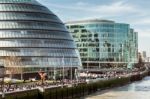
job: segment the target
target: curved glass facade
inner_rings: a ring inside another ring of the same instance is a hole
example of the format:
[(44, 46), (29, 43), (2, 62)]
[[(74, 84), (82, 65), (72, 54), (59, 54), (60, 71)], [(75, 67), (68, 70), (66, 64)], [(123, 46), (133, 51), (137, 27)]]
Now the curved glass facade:
[[(39, 71), (40, 68), (45, 69), (43, 70), (55, 67), (61, 68), (63, 67), (67, 68), (72, 67), (77, 68), (81, 65), (78, 52), (75, 44), (72, 37), (67, 30), (65, 26), (58, 17), (54, 14), (48, 9), (34, 0), (0, 0), (0, 56), (6, 68), (11, 68), (12, 66), (16, 67), (20, 67), (25, 68), (23, 72), (34, 72)], [(10, 61), (13, 60), (13, 59), (17, 61)], [(16, 60), (19, 59), (19, 62)], [(8, 60), (10, 60), (7, 64)]]
[(66, 24), (68, 29), (69, 29), (73, 36), (79, 50), (84, 68), (101, 68), (120, 67), (126, 67), (137, 62), (138, 49), (137, 38), (137, 32), (136, 34), (132, 28), (131, 30), (129, 24), (120, 23), (116, 23), (112, 21), (106, 20), (86, 20), (84, 21), (79, 21), (69, 22)]

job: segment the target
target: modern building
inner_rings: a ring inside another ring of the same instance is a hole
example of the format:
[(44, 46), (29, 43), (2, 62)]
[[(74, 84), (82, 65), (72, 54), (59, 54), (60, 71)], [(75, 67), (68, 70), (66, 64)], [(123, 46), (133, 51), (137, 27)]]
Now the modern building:
[(130, 28), (130, 32), (128, 33), (129, 45), (129, 49), (128, 47), (129, 51), (129, 56), (130, 56), (129, 60), (130, 58), (129, 62), (130, 62), (128, 66), (129, 66), (129, 68), (135, 64), (133, 63), (138, 63), (138, 33), (134, 31), (135, 30)]
[(141, 54), (143, 62), (147, 62), (148, 58), (147, 57), (146, 51), (142, 51), (142, 56)]
[(150, 62), (150, 57), (146, 57), (145, 62)]
[(147, 51), (143, 51), (142, 54), (143, 58), (146, 58), (147, 57), (146, 52)]
[(39, 3), (35, 0), (0, 0), (0, 58), (6, 69), (6, 73), (9, 74), (17, 74), (21, 73), (25, 74), (32, 73), (36, 73), (40, 70), (46, 71), (51, 73), (53, 73), (49, 71), (53, 71), (54, 74), (55, 72), (54, 71), (59, 68), (61, 70), (63, 67), (65, 74), (67, 70), (74, 68), (78, 68), (82, 65), (81, 64), (78, 51), (72, 37), (65, 26), (59, 18), (52, 12), (47, 8)]
[(113, 22), (115, 21), (105, 20), (94, 19), (92, 20), (87, 20), (77, 21), (67, 22), (66, 25), (69, 31), (71, 32), (74, 39), (78, 48), (82, 62), (83, 68), (86, 69), (91, 69), (110, 68), (119, 67), (132, 68), (133, 65), (138, 62), (138, 34), (132, 29), (131, 29), (129, 24), (119, 23)]

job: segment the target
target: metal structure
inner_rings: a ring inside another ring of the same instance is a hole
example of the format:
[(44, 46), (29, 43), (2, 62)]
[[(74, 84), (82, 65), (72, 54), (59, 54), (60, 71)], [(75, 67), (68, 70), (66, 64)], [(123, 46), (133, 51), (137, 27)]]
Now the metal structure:
[[(14, 61), (13, 66), (9, 65), (10, 66), (6, 65), (5, 66), (9, 73), (10, 68), (15, 69), (16, 67), (19, 68), (23, 68), (23, 74), (28, 73), (36, 73), (41, 69), (45, 71), (50, 71), (53, 67), (58, 68), (68, 68), (73, 65), (73, 68), (77, 68), (81, 66), (79, 55), (74, 42), (72, 37), (61, 20), (51, 11), (47, 8), (35, 0), (0, 0), (0, 60), (5, 61), (6, 56), (7, 57), (12, 57), (10, 56), (19, 57), (21, 60), (21, 65)], [(63, 56), (64, 58), (64, 62), (63, 67), (61, 61)], [(69, 62), (70, 58), (73, 58), (74, 63)]]

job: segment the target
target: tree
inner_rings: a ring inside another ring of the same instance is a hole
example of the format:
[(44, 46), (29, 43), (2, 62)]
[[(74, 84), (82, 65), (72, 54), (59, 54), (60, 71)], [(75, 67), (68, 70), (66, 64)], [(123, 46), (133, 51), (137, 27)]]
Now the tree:
[(6, 74), (10, 74), (10, 78), (12, 78), (12, 75), (15, 74), (21, 74), (21, 79), (23, 79), (23, 74), (22, 61), (21, 57), (13, 56), (8, 56), (4, 58), (4, 65), (6, 68)]
[(141, 65), (143, 62), (143, 61), (141, 53), (139, 53), (139, 57), (138, 61)]
[(143, 68), (144, 66), (144, 64), (141, 53), (138, 53), (138, 63), (134, 66), (138, 68)]

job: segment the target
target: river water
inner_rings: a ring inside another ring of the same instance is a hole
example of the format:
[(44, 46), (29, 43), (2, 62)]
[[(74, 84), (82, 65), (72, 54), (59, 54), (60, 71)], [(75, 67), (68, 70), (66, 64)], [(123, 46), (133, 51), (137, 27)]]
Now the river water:
[(150, 99), (150, 77), (146, 77), (141, 81), (135, 82), (131, 84), (125, 86), (112, 89), (108, 90), (103, 90), (105, 91), (98, 92), (92, 95), (82, 99)]

